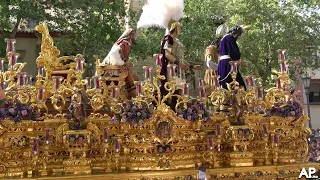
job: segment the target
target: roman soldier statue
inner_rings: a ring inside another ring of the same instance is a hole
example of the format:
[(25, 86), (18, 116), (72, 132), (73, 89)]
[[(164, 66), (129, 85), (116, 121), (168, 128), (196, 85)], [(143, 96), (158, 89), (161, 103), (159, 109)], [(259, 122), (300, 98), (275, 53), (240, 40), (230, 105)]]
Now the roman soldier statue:
[[(170, 33), (165, 36), (164, 37), (161, 44), (161, 70), (160, 75), (166, 76), (165, 77), (165, 79), (161, 81), (161, 87), (160, 87), (162, 96), (167, 94), (166, 88), (165, 90), (164, 86), (165, 84), (168, 80), (168, 75), (167, 68), (168, 64), (175, 64), (177, 65), (177, 69), (176, 74), (177, 72), (176, 83), (176, 92), (177, 94), (181, 94), (181, 90), (182, 88), (181, 84), (186, 83), (185, 76), (184, 78), (185, 71), (188, 67), (188, 66), (184, 61), (184, 48), (181, 42), (177, 39), (181, 32), (181, 26), (179, 22), (172, 22), (170, 26), (169, 32)], [(175, 110), (176, 101), (177, 101), (176, 97), (172, 97), (172, 101), (170, 104), (173, 110), (174, 108)]]
[[(184, 0), (169, 0), (165, 1), (153, 0), (148, 0), (147, 4), (145, 4), (143, 8), (143, 12), (139, 20), (138, 24), (138, 28), (143, 28), (158, 27), (166, 29), (166, 33), (162, 41), (160, 53), (161, 53), (161, 70), (160, 74), (166, 77), (161, 82), (161, 94), (166, 96), (167, 92), (164, 86), (168, 79), (168, 73), (167, 68), (168, 64), (173, 64), (177, 65), (177, 72), (178, 77), (175, 77), (176, 83), (176, 93), (180, 93), (181, 83), (185, 82), (184, 76), (185, 72), (182, 72), (189, 68), (188, 67), (187, 63), (184, 63), (184, 51), (182, 43), (177, 39), (181, 33), (181, 25), (179, 22), (182, 16), (184, 7)], [(175, 97), (169, 103), (172, 109), (175, 109), (176, 100)]]

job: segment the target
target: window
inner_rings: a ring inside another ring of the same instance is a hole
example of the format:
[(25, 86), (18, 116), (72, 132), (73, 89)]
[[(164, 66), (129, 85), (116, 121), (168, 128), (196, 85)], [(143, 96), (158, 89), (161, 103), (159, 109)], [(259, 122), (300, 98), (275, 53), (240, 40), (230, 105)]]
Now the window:
[(320, 103), (320, 93), (318, 92), (310, 92), (309, 99), (310, 103)]
[(311, 81), (310, 87), (309, 102), (315, 104), (320, 104), (320, 83), (314, 82)]

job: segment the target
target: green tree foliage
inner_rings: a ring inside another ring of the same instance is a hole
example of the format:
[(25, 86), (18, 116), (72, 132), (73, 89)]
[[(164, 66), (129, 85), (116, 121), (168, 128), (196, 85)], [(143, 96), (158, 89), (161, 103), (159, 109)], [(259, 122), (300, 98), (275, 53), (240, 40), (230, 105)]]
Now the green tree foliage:
[[(270, 78), (271, 70), (272, 68), (279, 69), (278, 54), (277, 49), (285, 49), (288, 51), (287, 56), (289, 63), (294, 64), (289, 61), (294, 59), (297, 57), (302, 60), (304, 67), (309, 67), (313, 65), (315, 58), (315, 56), (307, 50), (312, 46), (314, 53), (317, 46), (318, 48), (320, 42), (318, 37), (319, 35), (320, 26), (319, 3), (307, 3), (303, 1), (281, 0), (234, 0), (229, 2), (229, 5), (227, 10), (227, 14), (231, 19), (230, 26), (238, 23), (252, 26), (244, 32), (244, 34), (239, 41), (243, 61), (245, 65), (243, 66), (244, 70), (247, 74), (252, 74), (262, 78), (263, 85), (267, 87), (267, 84), (273, 83)], [(291, 74), (293, 74), (296, 69), (291, 69)]]
[[(179, 38), (182, 42), (186, 48), (185, 57), (187, 61), (196, 64), (203, 64), (203, 54), (206, 47), (210, 44), (213, 39), (217, 25), (221, 19), (214, 20), (213, 17), (217, 15), (222, 15), (223, 6), (223, 2), (218, 0), (185, 0), (185, 7), (184, 16), (181, 22), (183, 27), (182, 28), (182, 33)], [(145, 59), (146, 57), (160, 52), (160, 44), (162, 39), (165, 34), (165, 29), (151, 28), (149, 29), (145, 29), (139, 30), (139, 35), (137, 41), (137, 45), (133, 48), (132, 53), (132, 57), (137, 60)], [(140, 16), (141, 10), (133, 15), (132, 21), (134, 25), (138, 20)]]
[(181, 38), (182, 42), (186, 48), (186, 60), (199, 64), (202, 64), (204, 61), (204, 52), (206, 47), (212, 42), (215, 37), (215, 29), (219, 26), (221, 22), (225, 21), (223, 12), (225, 3), (224, 1), (214, 0), (204, 0), (200, 1), (194, 0), (185, 1), (185, 17), (182, 21), (183, 28)]
[[(313, 0), (237, 0), (226, 1), (206, 0), (200, 1), (196, 0), (187, 0), (185, 3), (185, 16), (182, 21), (183, 27), (182, 34), (180, 38), (186, 48), (186, 58), (188, 61), (200, 64), (203, 62), (203, 53), (205, 48), (210, 44), (214, 37), (215, 31), (219, 23), (219, 19), (211, 17), (226, 17), (228, 27), (230, 28), (235, 25), (248, 25), (252, 27), (247, 29), (239, 41), (243, 64), (242, 68), (243, 74), (251, 74), (262, 78), (263, 87), (273, 83), (270, 77), (272, 68), (279, 69), (278, 56), (277, 49), (286, 49), (289, 61), (297, 57), (301, 60), (304, 67), (313, 67), (315, 56), (311, 53), (315, 48), (319, 47), (320, 23), (320, 13), (319, 1)], [(159, 51), (160, 41), (164, 34), (164, 30), (153, 30), (143, 30), (133, 53), (137, 57), (144, 58), (144, 57)], [(290, 70), (292, 75), (295, 69)], [(311, 52), (307, 49), (311, 48)]]
[[(62, 54), (68, 55), (71, 54), (81, 53), (85, 55), (87, 59), (92, 59), (92, 55), (96, 54), (103, 58), (107, 54), (113, 44), (122, 33), (125, 27), (122, 19), (125, 15), (125, 1), (113, 0), (108, 1), (104, 0), (50, 0), (43, 1), (29, 0), (25, 1), (17, 0), (0, 1), (0, 26), (2, 29), (1, 37), (0, 41), (3, 42), (4, 38), (11, 37), (15, 37), (19, 23), (23, 20), (35, 20), (38, 22), (44, 21), (48, 22), (49, 28), (52, 31), (61, 31), (60, 38), (56, 39), (56, 43)], [(6, 48), (1, 48), (2, 52)]]

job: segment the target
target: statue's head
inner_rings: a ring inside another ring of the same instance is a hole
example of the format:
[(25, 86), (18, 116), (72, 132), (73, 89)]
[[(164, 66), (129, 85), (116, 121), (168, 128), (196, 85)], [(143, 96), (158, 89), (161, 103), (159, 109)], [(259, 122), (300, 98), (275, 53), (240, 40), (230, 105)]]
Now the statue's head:
[(171, 21), (169, 24), (169, 31), (171, 35), (175, 35), (177, 38), (181, 33), (181, 24), (179, 22), (175, 21)]
[(221, 24), (216, 30), (216, 38), (221, 38), (228, 33), (229, 30), (227, 25), (225, 24)]
[(120, 37), (117, 42), (122, 40), (126, 40), (131, 42), (129, 43), (135, 44), (136, 42), (136, 30), (132, 28), (128, 28)]
[(232, 27), (228, 33), (229, 34), (231, 34), (236, 40), (241, 36), (243, 32), (243, 28), (240, 26), (234, 26), (236, 27)]

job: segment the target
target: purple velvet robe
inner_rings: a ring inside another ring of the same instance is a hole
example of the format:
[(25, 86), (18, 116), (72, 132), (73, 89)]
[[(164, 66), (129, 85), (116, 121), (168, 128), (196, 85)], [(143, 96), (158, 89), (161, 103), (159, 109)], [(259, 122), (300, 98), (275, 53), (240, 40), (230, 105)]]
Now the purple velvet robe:
[[(219, 52), (220, 56), (228, 55), (231, 57), (228, 59), (222, 59), (219, 61), (218, 68), (218, 75), (220, 76), (220, 80), (224, 81), (220, 81), (220, 85), (224, 88), (227, 89), (227, 84), (225, 83), (230, 83), (233, 81), (230, 74), (229, 73), (231, 70), (231, 65), (228, 63), (231, 61), (236, 61), (240, 60), (240, 56), (241, 56), (236, 40), (232, 35), (227, 35), (220, 41)], [(238, 69), (236, 80), (241, 86), (243, 86), (246, 90), (246, 87), (242, 77)]]

